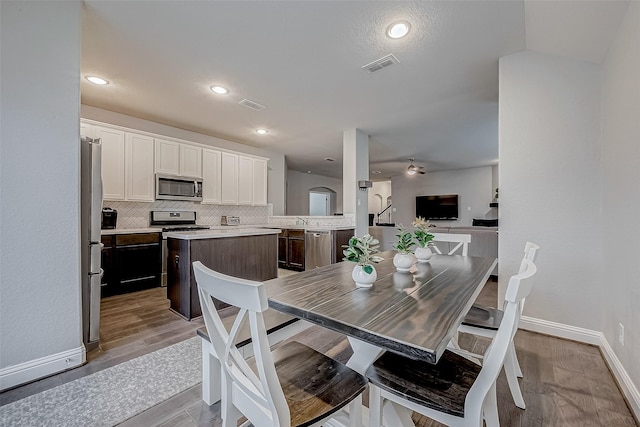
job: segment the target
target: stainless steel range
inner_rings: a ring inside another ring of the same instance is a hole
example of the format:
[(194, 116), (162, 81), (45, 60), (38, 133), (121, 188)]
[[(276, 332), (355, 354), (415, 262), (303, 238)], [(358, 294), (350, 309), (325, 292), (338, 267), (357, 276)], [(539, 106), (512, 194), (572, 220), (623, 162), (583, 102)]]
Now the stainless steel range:
[(167, 233), (171, 232), (209, 229), (211, 227), (196, 224), (196, 211), (150, 211), (150, 225), (153, 227), (162, 227), (162, 236), (163, 240), (162, 245), (162, 286), (167, 286), (167, 259), (168, 255), (167, 246)]

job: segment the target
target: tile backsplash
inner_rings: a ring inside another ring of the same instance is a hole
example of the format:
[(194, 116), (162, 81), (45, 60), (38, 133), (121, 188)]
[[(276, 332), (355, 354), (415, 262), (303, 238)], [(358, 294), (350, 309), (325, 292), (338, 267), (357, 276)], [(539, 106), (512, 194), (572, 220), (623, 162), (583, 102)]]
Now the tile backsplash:
[(262, 206), (213, 205), (184, 201), (165, 201), (145, 202), (128, 202), (104, 201), (102, 206), (117, 209), (117, 229), (146, 228), (150, 226), (150, 211), (158, 210), (162, 211), (177, 210), (196, 211), (197, 223), (203, 225), (220, 225), (221, 215), (229, 215), (240, 216), (241, 224), (258, 225), (267, 224), (272, 212), (272, 205)]

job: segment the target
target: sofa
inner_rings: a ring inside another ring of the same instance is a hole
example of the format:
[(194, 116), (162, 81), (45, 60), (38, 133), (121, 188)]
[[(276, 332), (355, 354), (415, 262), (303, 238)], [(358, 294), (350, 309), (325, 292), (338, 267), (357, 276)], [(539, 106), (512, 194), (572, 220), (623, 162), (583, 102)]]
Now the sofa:
[[(498, 258), (498, 227), (466, 226), (446, 226), (444, 227), (434, 227), (429, 230), (433, 233), (464, 234), (471, 234), (468, 256), (489, 257)], [(397, 238), (398, 230), (394, 227), (381, 227), (373, 226), (369, 228), (369, 233), (374, 237), (380, 241), (380, 251), (392, 250)], [(437, 242), (436, 246), (440, 249), (442, 253), (446, 253), (456, 245), (455, 243), (441, 242)], [(497, 275), (498, 268), (497, 265), (491, 275)]]

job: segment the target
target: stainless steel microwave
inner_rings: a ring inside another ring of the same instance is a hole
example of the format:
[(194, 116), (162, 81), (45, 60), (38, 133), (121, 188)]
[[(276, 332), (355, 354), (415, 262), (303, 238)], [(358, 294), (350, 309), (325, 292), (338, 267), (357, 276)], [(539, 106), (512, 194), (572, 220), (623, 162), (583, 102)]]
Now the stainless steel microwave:
[(177, 200), (202, 201), (202, 179), (198, 178), (160, 174), (156, 174), (156, 200)]

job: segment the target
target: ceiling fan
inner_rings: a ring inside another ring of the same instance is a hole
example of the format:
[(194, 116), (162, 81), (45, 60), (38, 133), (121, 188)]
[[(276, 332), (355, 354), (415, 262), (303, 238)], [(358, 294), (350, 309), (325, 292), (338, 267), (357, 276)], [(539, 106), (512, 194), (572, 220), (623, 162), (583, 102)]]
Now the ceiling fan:
[(418, 174), (424, 174), (426, 173), (423, 166), (419, 166), (414, 164), (414, 160), (415, 159), (412, 158), (408, 159), (410, 161), (410, 165), (407, 167), (406, 174), (412, 176)]

